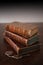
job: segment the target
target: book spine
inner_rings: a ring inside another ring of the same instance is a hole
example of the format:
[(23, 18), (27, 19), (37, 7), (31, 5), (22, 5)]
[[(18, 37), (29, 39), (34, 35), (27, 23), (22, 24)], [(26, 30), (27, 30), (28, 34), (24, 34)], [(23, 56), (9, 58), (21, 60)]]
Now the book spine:
[(4, 37), (4, 38), (7, 42), (13, 49), (17, 54), (19, 53), (19, 49), (20, 49), (9, 37), (5, 36)]
[(27, 42), (28, 40), (16, 34), (12, 33), (8, 31), (5, 31), (5, 35), (6, 35), (12, 39), (20, 43), (25, 46), (27, 46)]
[[(13, 25), (6, 25), (6, 30), (8, 30), (8, 31), (15, 33), (25, 38), (28, 38), (30, 37), (36, 33), (37, 33), (38, 30), (37, 30), (37, 28), (36, 28), (33, 30), (33, 33), (32, 33), (32, 30), (27, 30), (19, 27), (17, 27)], [(35, 29), (36, 29), (36, 30)], [(35, 30), (35, 31), (34, 30)]]

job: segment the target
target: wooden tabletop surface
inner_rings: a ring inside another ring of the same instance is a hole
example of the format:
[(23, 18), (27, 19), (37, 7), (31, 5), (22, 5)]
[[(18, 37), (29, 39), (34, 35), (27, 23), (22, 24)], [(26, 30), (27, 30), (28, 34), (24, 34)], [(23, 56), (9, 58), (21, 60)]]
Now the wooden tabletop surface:
[[(30, 55), (31, 56), (24, 57), (20, 59), (16, 60), (18, 59), (7, 58), (9, 57), (5, 56), (6, 49), (7, 50), (12, 50), (12, 48), (8, 45), (6, 43), (3, 38), (3, 33), (5, 29), (4, 30), (4, 26), (8, 23), (0, 23), (0, 65), (42, 65), (43, 63), (43, 23), (32, 23), (30, 24), (34, 24), (38, 25), (40, 37), (39, 35), (40, 48), (40, 51), (35, 52)], [(28, 22), (28, 24), (29, 24), (29, 23)]]

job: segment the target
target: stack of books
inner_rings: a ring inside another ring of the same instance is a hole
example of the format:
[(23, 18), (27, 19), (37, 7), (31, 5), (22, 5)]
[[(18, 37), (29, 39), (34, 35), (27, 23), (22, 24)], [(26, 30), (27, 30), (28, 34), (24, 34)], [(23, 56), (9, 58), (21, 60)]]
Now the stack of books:
[(11, 46), (18, 56), (20, 56), (28, 54), (35, 51), (39, 50), (40, 45), (39, 45), (38, 41), (39, 43), (39, 36), (38, 27), (37, 26), (32, 24), (20, 23), (21, 24), (17, 23), (15, 24), (7, 24), (5, 27), (4, 38), (10, 46)]

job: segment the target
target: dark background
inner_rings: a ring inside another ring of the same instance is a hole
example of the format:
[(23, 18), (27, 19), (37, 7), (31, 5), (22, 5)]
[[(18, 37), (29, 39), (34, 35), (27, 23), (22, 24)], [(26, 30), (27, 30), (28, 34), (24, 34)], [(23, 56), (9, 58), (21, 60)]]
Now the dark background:
[(43, 22), (43, 3), (39, 2), (41, 3), (37, 2), (33, 2), (31, 3), (32, 2), (26, 3), (22, 2), (24, 3), (20, 2), (22, 3), (17, 2), (19, 3), (16, 2), (14, 3), (0, 3), (0, 23), (4, 23), (16, 21), (23, 22)]

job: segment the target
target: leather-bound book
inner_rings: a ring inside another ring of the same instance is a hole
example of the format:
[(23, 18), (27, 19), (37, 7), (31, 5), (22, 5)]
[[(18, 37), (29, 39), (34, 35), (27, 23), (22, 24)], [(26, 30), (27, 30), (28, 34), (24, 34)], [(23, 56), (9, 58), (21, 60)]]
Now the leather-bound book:
[(32, 36), (38, 32), (38, 27), (36, 25), (30, 24), (20, 23), (22, 24), (16, 23), (18, 24), (10, 24), (6, 25), (5, 30), (6, 28), (6, 30), (19, 35), (25, 38), (28, 38)]
[(27, 39), (18, 35), (8, 31), (5, 31), (5, 35), (12, 39), (13, 40), (14, 40), (25, 46), (28, 46), (33, 44), (38, 41), (39, 41), (39, 39), (38, 34), (36, 34), (30, 38)]
[(21, 45), (16, 42), (15, 42), (5, 35), (4, 38), (6, 41), (13, 49), (17, 54), (17, 55), (21, 55), (33, 52), (39, 50), (40, 46), (37, 42), (36, 44), (26, 47)]

